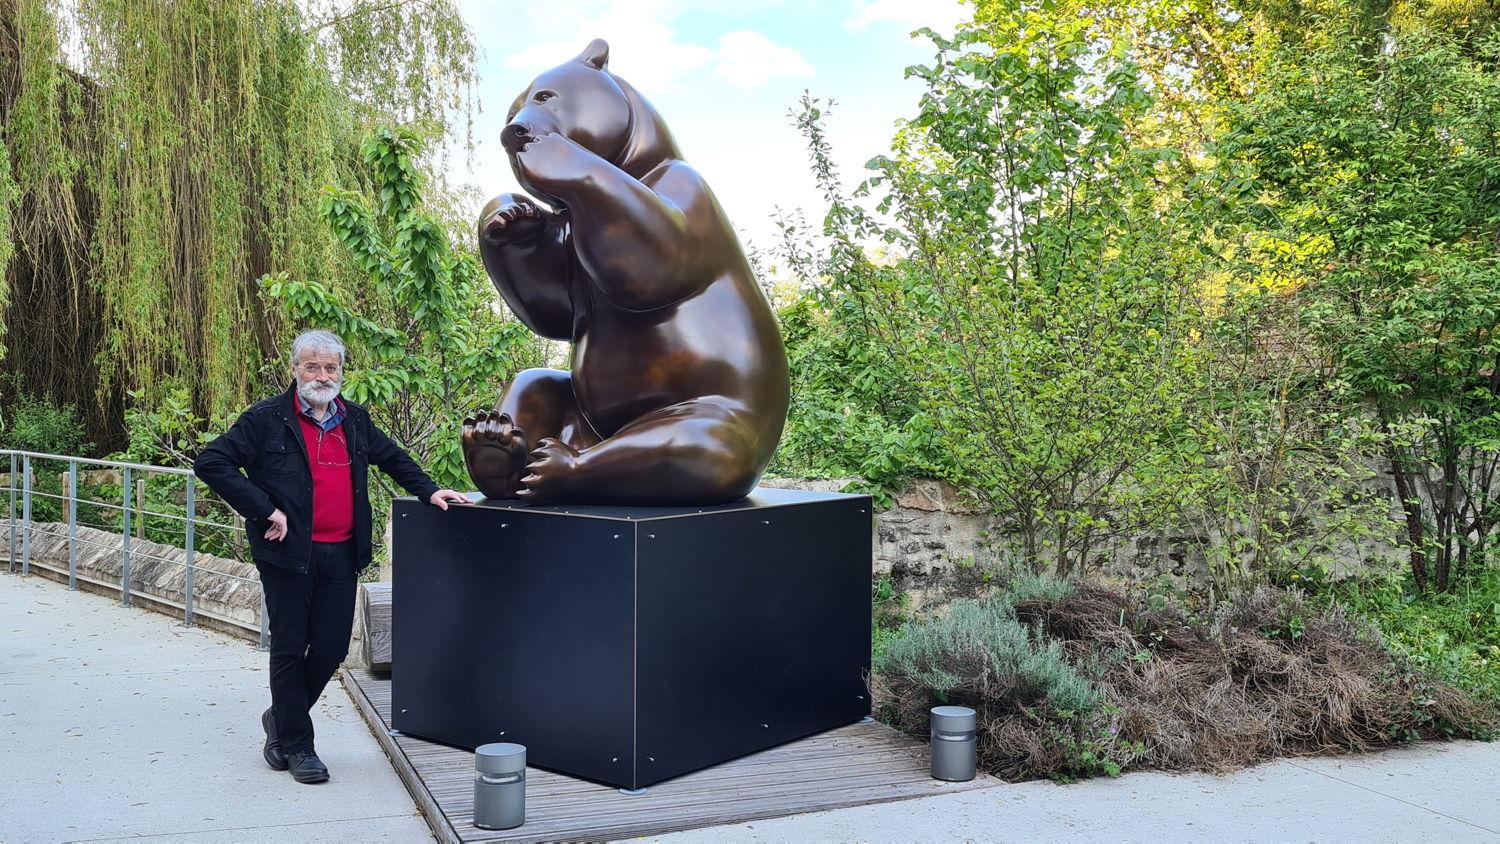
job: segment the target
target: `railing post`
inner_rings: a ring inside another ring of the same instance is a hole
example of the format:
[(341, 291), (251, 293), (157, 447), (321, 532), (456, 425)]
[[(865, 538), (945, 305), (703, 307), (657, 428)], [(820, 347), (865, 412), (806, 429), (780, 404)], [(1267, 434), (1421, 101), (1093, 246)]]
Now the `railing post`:
[(16, 487), (17, 457), (13, 452), (10, 456), (10, 469), (8, 477), (9, 497), (9, 572), (14, 573), (16, 569), (16, 546), (17, 540), (16, 499), (17, 485)]
[(76, 461), (69, 461), (67, 492), (69, 548), (69, 589), (77, 590), (77, 529), (78, 513), (77, 490), (78, 466)]
[(126, 606), (130, 605), (130, 572), (131, 486), (131, 470), (128, 466), (123, 468), (122, 493), (122, 534), (121, 603)]
[(185, 528), (185, 561), (186, 567), (184, 585), (184, 626), (192, 626), (193, 622), (195, 545), (195, 477), (189, 474), (186, 481), (185, 500), (186, 513)]
[(146, 510), (146, 478), (141, 478), (136, 480), (136, 509), (139, 517), (136, 523), (136, 539), (145, 539), (146, 518), (144, 514)]
[(270, 638), (268, 626), (268, 611), (264, 591), (264, 586), (262, 582), (261, 587), (260, 616), (259, 614), (260, 630), (260, 639), (257, 650), (261, 651), (268, 651), (270, 648)]
[(31, 544), (31, 513), (32, 469), (30, 456), (24, 456), (23, 461), (22, 478), (23, 488), (23, 517), (22, 558), (22, 572), (23, 576), (29, 576), (29, 571)]
[(245, 524), (243, 518), (238, 512), (234, 512), (232, 520), (233, 528), (230, 543), (233, 556), (235, 560), (241, 560), (244, 548), (245, 538)]

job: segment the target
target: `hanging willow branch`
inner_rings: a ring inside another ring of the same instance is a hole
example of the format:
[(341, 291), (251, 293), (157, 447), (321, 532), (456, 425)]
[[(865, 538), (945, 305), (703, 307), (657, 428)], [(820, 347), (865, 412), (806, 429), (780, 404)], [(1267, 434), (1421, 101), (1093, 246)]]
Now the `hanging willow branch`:
[(122, 397), (128, 390), (145, 402), (175, 384), (190, 387), (195, 411), (208, 418), (223, 417), (263, 389), (262, 364), (274, 350), (279, 325), (261, 302), (255, 279), (274, 270), (339, 286), (352, 279), (317, 211), (324, 185), (359, 186), (358, 145), (366, 125), (383, 120), (418, 120), (436, 134), (467, 128), (474, 53), (472, 38), (450, 0), (389, 4), (359, 3), (338, 20), (281, 0), (0, 0), (0, 134), (6, 154), (0, 172), (0, 311), (8, 354), (1, 364), (25, 391), (86, 408), (90, 438), (107, 446), (121, 442)]

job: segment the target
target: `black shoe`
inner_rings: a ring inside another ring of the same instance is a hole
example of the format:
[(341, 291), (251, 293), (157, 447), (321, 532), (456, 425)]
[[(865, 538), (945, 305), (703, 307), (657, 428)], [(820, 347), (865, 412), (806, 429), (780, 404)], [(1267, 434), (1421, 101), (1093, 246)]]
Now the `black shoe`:
[(329, 778), (329, 773), (327, 768), (321, 761), (314, 752), (288, 754), (288, 761), (290, 773), (297, 782), (307, 784), (326, 782)]
[(262, 714), (262, 722), (266, 735), (265, 743), (263, 749), (263, 757), (268, 765), (273, 769), (279, 771), (288, 771), (288, 760), (287, 755), (282, 749), (277, 735), (273, 710), (269, 708)]

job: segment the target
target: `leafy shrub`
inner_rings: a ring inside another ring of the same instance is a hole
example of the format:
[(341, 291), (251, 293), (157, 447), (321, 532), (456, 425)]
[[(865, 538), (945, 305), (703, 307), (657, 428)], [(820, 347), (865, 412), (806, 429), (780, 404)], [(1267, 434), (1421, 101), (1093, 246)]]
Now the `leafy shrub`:
[[(19, 394), (0, 424), (0, 448), (66, 455), (82, 455), (92, 452), (94, 446), (86, 441), (83, 424), (74, 406), (54, 403), (48, 399)], [(31, 496), (32, 518), (37, 521), (59, 521), (62, 516), (62, 504), (56, 497), (65, 491), (58, 474), (65, 469), (65, 462), (32, 459), (33, 491), (39, 494)], [(0, 471), (10, 471), (7, 460)], [(19, 518), (21, 508), (18, 493), (17, 513)], [(16, 488), (21, 489), (21, 482), (17, 477)]]
[(874, 663), (872, 685), (880, 714), (911, 734), (926, 735), (929, 707), (940, 704), (969, 705), (978, 712), (980, 762), (985, 769), (1010, 777), (1088, 775), (1119, 772), (1106, 764), (1097, 751), (1103, 736), (1098, 725), (1103, 696), (1068, 660), (1059, 643), (1045, 640), (1016, 618), (1010, 604), (995, 598), (956, 601), (940, 616), (906, 624)]
[(93, 446), (86, 441), (83, 423), (74, 405), (55, 403), (47, 399), (22, 394), (17, 397), (6, 418), (0, 421), (0, 447), (64, 455), (83, 455), (92, 451)]
[(891, 578), (887, 576), (879, 579), (872, 588), (872, 661), (878, 661), (885, 652), (887, 646), (897, 635), (901, 626), (906, 620), (910, 602), (907, 593), (897, 591)]
[(1394, 576), (1372, 581), (1349, 581), (1328, 587), (1326, 596), (1361, 614), (1378, 627), (1388, 648), (1420, 669), (1479, 698), (1500, 704), (1500, 569), (1488, 568), (1459, 585), (1452, 593), (1420, 596), (1411, 588), (1410, 578)]

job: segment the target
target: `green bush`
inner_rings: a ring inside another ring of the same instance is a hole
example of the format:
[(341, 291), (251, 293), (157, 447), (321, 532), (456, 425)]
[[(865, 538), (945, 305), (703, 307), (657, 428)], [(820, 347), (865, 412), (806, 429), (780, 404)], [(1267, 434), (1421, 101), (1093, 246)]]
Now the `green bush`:
[(1500, 704), (1500, 569), (1489, 568), (1463, 582), (1452, 593), (1418, 596), (1407, 576), (1396, 575), (1372, 581), (1351, 581), (1328, 586), (1325, 596), (1370, 620), (1380, 630), (1387, 648), (1409, 660), (1416, 667), (1479, 698)]
[(1104, 753), (1103, 697), (1084, 674), (1073, 665), (1059, 642), (1050, 641), (1016, 618), (1012, 603), (1003, 596), (955, 601), (939, 616), (906, 623), (873, 661), (872, 684), (880, 716), (915, 735), (926, 735), (929, 707), (942, 704), (969, 705), (979, 714), (980, 762), (985, 769), (1010, 777), (1044, 775), (1062, 779), (1120, 772)]
[[(93, 451), (93, 445), (86, 441), (83, 424), (74, 406), (55, 403), (47, 399), (20, 394), (0, 422), (0, 448), (65, 455), (84, 455)], [(65, 491), (59, 476), (66, 468), (66, 464), (56, 461), (32, 459), (33, 492), (31, 505), (32, 518), (37, 521), (59, 521), (62, 517), (62, 503), (57, 497)], [(17, 511), (19, 517), (22, 508), (18, 494)], [(0, 471), (9, 471), (7, 460)], [(18, 490), (22, 487), (18, 477), (16, 484)]]
[(84, 426), (75, 407), (68, 404), (58, 404), (46, 399), (23, 394), (18, 396), (5, 418), (0, 419), (0, 448), (66, 455), (83, 455), (92, 452), (94, 446), (85, 440)]
[(901, 625), (908, 621), (909, 598), (906, 593), (898, 592), (891, 578), (887, 576), (879, 579), (872, 588), (872, 662), (879, 661), (885, 652), (888, 645), (899, 633)]

